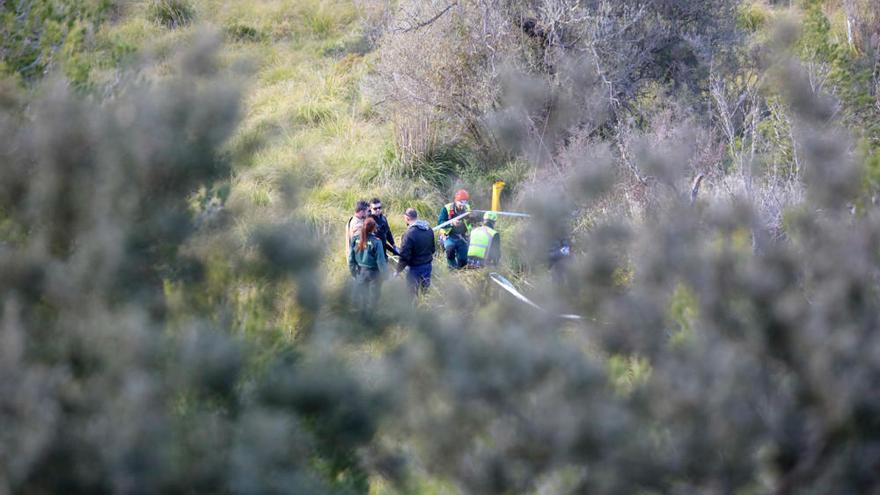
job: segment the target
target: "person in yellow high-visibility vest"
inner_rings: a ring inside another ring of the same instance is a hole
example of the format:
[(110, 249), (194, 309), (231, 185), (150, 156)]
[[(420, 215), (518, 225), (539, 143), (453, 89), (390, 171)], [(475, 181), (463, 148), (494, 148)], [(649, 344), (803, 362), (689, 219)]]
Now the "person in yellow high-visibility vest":
[(472, 229), (470, 236), (470, 240), (468, 250), (468, 266), (472, 268), (478, 268), (497, 265), (500, 260), (501, 254), (501, 246), (500, 235), (494, 228), (497, 221), (497, 213), (492, 211), (484, 212), (483, 219), (483, 224), (479, 227)]

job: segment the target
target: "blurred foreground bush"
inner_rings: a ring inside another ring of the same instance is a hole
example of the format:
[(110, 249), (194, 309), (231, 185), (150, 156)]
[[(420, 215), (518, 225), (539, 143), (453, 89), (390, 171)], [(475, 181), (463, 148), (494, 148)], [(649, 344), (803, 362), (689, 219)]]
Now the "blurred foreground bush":
[[(231, 173), (229, 156), (221, 152), (239, 117), (239, 91), (214, 69), (212, 40), (198, 37), (192, 50), (181, 55), (173, 76), (156, 82), (130, 80), (112, 99), (100, 102), (74, 95), (61, 82), (43, 85), (31, 102), (9, 93), (0, 112), (0, 419), (0, 493), (330, 493), (347, 487), (363, 492), (367, 482), (353, 455), (355, 447), (371, 439), (377, 402), (334, 363), (331, 374), (317, 355), (304, 360), (290, 345), (270, 353), (234, 336), (224, 299), (189, 297), (191, 303), (171, 311), (165, 297), (168, 286), (192, 295), (211, 291), (210, 266), (196, 246), (201, 242), (225, 242), (209, 235), (229, 222), (222, 204), (207, 209), (193, 201), (198, 191), (211, 191)], [(275, 253), (279, 230), (267, 225), (249, 246), (225, 247), (223, 263), (236, 268), (239, 277), (258, 277), (269, 256), (273, 278), (310, 277), (313, 247), (299, 238), (285, 243), (280, 257)]]
[[(411, 468), (448, 481), (464, 493), (728, 494), (733, 493), (862, 494), (880, 491), (880, 397), (875, 391), (880, 372), (880, 213), (874, 206), (860, 213), (853, 206), (861, 193), (865, 167), (855, 158), (853, 138), (834, 121), (834, 100), (810, 85), (809, 70), (777, 54), (768, 88), (784, 99), (798, 134), (803, 197), (782, 207), (784, 236), (764, 223), (759, 198), (746, 189), (692, 203), (679, 187), (690, 180), (690, 161), (701, 152), (685, 122), (674, 122), (648, 146), (631, 156), (635, 169), (651, 173), (645, 216), (633, 218), (614, 209), (601, 214), (616, 177), (616, 161), (600, 144), (593, 141), (586, 158), (569, 160), (521, 195), (533, 217), (520, 244), (531, 254), (531, 293), (547, 311), (522, 304), (502, 292), (473, 300), (454, 287), (444, 288), (445, 310), (419, 321), (419, 332), (387, 361), (391, 382), (399, 392), (401, 422), (382, 433), (407, 445)], [(561, 232), (572, 232), (572, 211), (592, 211), (590, 229), (579, 238), (578, 252), (564, 279), (545, 277), (543, 255)], [(585, 319), (573, 323), (555, 315), (574, 311)]]
[[(209, 43), (199, 41), (164, 82), (127, 81), (113, 98), (99, 102), (73, 95), (61, 84), (48, 84), (32, 101), (4, 93), (0, 126), (0, 492), (21, 493), (299, 493), (368, 492), (370, 477), (388, 479), (389, 490), (419, 493), (434, 479), (447, 490), (468, 493), (781, 493), (874, 493), (880, 489), (880, 401), (876, 392), (880, 371), (878, 276), (880, 218), (872, 207), (853, 213), (864, 176), (848, 134), (835, 125), (832, 103), (793, 65), (778, 60), (772, 90), (786, 105), (799, 142), (798, 195), (779, 209), (781, 236), (768, 229), (755, 196), (738, 192), (691, 205), (680, 191), (704, 136), (672, 105), (652, 118), (651, 131), (633, 138), (627, 166), (644, 180), (645, 216), (595, 215), (564, 278), (552, 282), (539, 268), (549, 241), (572, 230), (570, 211), (599, 211), (615, 183), (617, 156), (591, 133), (571, 136), (591, 160), (572, 152), (525, 198), (534, 217), (521, 253), (536, 296), (548, 312), (521, 305), (473, 274), (463, 276), (474, 292), (447, 276), (437, 306), (416, 308), (390, 283), (375, 314), (352, 314), (347, 295), (324, 292), (318, 273), (321, 241), (293, 215), (248, 226), (223, 192), (233, 167), (225, 146), (239, 114), (238, 91), (216, 72)], [(543, 94), (563, 104), (572, 96), (541, 81), (552, 72), (566, 77), (584, 73), (548, 53), (531, 26), (527, 43), (553, 71), (534, 79), (504, 76), (508, 86), (475, 85), (507, 93), (487, 115), (488, 129), (510, 131), (499, 144), (530, 159), (534, 122), (520, 119)], [(679, 14), (672, 2), (649, 3), (658, 17), (620, 9), (611, 19), (639, 21), (609, 24), (613, 34), (660, 22), (651, 40), (678, 40), (656, 55), (684, 55), (678, 75), (688, 76), (691, 56), (676, 49), (693, 33), (665, 28)], [(302, 321), (297, 341), (261, 338), (291, 305)], [(476, 34), (477, 3), (468, 3), (463, 18)], [(578, 322), (557, 318), (562, 311), (585, 316)], [(566, 24), (545, 23), (566, 40)], [(363, 365), (356, 375), (349, 370), (352, 353)], [(573, 121), (564, 117), (557, 128), (561, 137)], [(607, 84), (597, 73), (586, 89)], [(529, 25), (503, 24), (518, 34)]]

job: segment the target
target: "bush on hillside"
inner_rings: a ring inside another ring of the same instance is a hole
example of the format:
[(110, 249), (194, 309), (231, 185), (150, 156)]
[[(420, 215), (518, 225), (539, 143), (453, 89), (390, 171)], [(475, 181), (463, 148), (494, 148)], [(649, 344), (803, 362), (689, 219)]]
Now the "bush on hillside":
[[(854, 217), (847, 206), (859, 193), (861, 168), (848, 154), (848, 139), (815, 109), (824, 103), (804, 83), (806, 75), (794, 70), (785, 73), (792, 108), (803, 135), (806, 197), (787, 212), (788, 238), (761, 239), (756, 250), (750, 241), (760, 207), (746, 193), (696, 209), (670, 188), (654, 190), (655, 206), (645, 222), (603, 216), (583, 238), (565, 280), (541, 282), (536, 269), (529, 294), (542, 303), (544, 310), (525, 305), (501, 292), (475, 300), (448, 286), (444, 291), (445, 308), (418, 320), (417, 333), (391, 356), (389, 384), (397, 390), (402, 404), (385, 445), (403, 444), (404, 459), (415, 454), (412, 467), (454, 484), (462, 493), (862, 493), (878, 489), (879, 403), (872, 392), (880, 364), (880, 335), (877, 331), (880, 224), (876, 210)], [(539, 263), (571, 206), (589, 206), (614, 184), (612, 161), (579, 163), (564, 182), (568, 195), (554, 189), (531, 195), (527, 202), (534, 217), (527, 232), (543, 248), (532, 248), (533, 263)], [(648, 153), (633, 157), (640, 170), (664, 164), (670, 177), (683, 171), (681, 141), (661, 139)], [(572, 323), (555, 315), (573, 312), (584, 318)], [(631, 274), (621, 286), (620, 272)]]
[(265, 35), (255, 28), (246, 24), (234, 23), (225, 28), (225, 34), (231, 41), (248, 42), (256, 42), (263, 41), (266, 37)]
[[(878, 26), (876, 7), (872, 9), (858, 1), (847, 2), (843, 11), (851, 31), (854, 23), (867, 23), (857, 30), (872, 38), (867, 43), (860, 37), (859, 46), (843, 39), (852, 38), (851, 32), (845, 35), (835, 30), (820, 1), (812, 0), (804, 3), (804, 26), (797, 45), (800, 56), (808, 63), (811, 85), (832, 95), (838, 100), (838, 107), (833, 110), (841, 122), (846, 125), (865, 142), (870, 154), (880, 152), (880, 79), (880, 30)], [(877, 197), (877, 188), (869, 188), (867, 194), (871, 197)]]
[[(215, 71), (214, 44), (197, 38), (193, 50), (181, 56), (168, 80), (123, 82), (116, 97), (99, 103), (72, 93), (61, 83), (44, 88), (30, 101), (23, 97), (0, 99), (0, 162), (0, 380), (0, 491), (15, 493), (96, 493), (140, 491), (158, 493), (345, 493), (366, 491), (366, 476), (353, 452), (372, 438), (382, 405), (377, 394), (363, 390), (342, 365), (313, 354), (306, 359), (292, 341), (245, 339), (246, 329), (258, 336), (279, 335), (278, 319), (264, 317), (277, 306), (275, 299), (252, 300), (248, 308), (236, 314), (240, 284), (257, 284), (277, 293), (296, 286), (298, 315), (304, 320), (320, 308), (315, 279), (316, 248), (309, 237), (292, 237), (309, 229), (293, 221), (257, 226), (244, 247), (226, 236), (235, 215), (222, 204), (222, 184), (232, 170), (223, 146), (235, 128), (240, 109), (239, 91)], [(198, 192), (221, 202), (196, 200)], [(247, 323), (236, 319), (243, 314), (252, 317)]]
[[(541, 93), (529, 95), (531, 132), (541, 135), (551, 151), (572, 127), (591, 126), (594, 110), (604, 113), (629, 105), (645, 85), (656, 81), (699, 93), (706, 89), (709, 63), (719, 59), (736, 38), (734, 19), (737, 0), (715, 0), (708, 2), (650, 1), (612, 5), (543, 0), (525, 2), (456, 2), (444, 8), (422, 2), (408, 2), (400, 8), (398, 17), (391, 23), (381, 45), (376, 90), (391, 109), (390, 115), (431, 115), (435, 132), (453, 139), (465, 135), (482, 151), (498, 150), (500, 136), (483, 120), (504, 98), (500, 89), (511, 69), (526, 79), (537, 79), (544, 88)], [(595, 109), (592, 100), (579, 94), (583, 85), (603, 91), (605, 109)], [(556, 105), (554, 98), (573, 90), (565, 105)], [(546, 132), (548, 125), (561, 128), (555, 134)]]
[[(548, 311), (517, 303), (501, 291), (470, 298), (446, 286), (442, 316), (420, 319), (418, 335), (391, 357), (392, 382), (401, 395), (403, 424), (388, 433), (415, 455), (414, 470), (422, 469), (468, 493), (715, 493), (858, 493), (877, 489), (880, 479), (873, 470), (880, 429), (872, 418), (880, 406), (871, 398), (872, 378), (880, 367), (876, 353), (880, 230), (876, 208), (854, 216), (864, 172), (834, 101), (816, 85), (812, 65), (804, 70), (766, 46), (757, 59), (717, 75), (712, 102), (695, 101), (669, 85), (671, 98), (658, 98), (639, 108), (646, 94), (629, 103), (630, 119), (611, 127), (612, 136), (587, 128), (561, 149), (545, 149), (530, 117), (547, 101), (570, 104), (569, 95), (523, 70), (499, 84), (499, 106), (488, 113), (501, 144), (511, 153), (533, 161), (538, 175), (520, 194), (520, 202), (535, 216), (519, 249), (532, 255), (532, 294)], [(580, 255), (564, 279), (538, 283), (550, 242), (571, 229), (571, 210), (593, 214), (590, 232), (580, 234)], [(619, 208), (621, 174), (640, 184), (643, 210), (634, 220)], [(689, 207), (688, 186), (698, 170), (710, 174), (708, 198)], [(633, 362), (629, 392), (620, 394), (620, 359)], [(573, 311), (586, 319), (572, 325), (554, 315)], [(749, 75), (756, 70), (769, 75), (760, 87)], [(712, 120), (703, 118), (691, 107), (712, 109)]]

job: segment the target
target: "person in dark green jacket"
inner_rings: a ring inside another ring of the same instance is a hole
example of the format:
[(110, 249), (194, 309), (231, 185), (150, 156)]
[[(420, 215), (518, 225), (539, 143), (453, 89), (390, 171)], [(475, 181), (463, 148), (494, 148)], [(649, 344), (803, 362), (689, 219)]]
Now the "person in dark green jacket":
[(469, 195), (466, 190), (460, 189), (455, 193), (453, 202), (445, 205), (441, 210), (437, 222), (438, 227), (447, 224), (440, 228), (440, 234), (439, 239), (446, 253), (447, 263), (450, 270), (456, 270), (467, 266), (468, 238), (471, 228), (471, 224), (468, 218), (451, 221), (464, 213), (469, 213), (471, 209), (468, 203)]
[(354, 236), (351, 241), (348, 258), (349, 269), (355, 282), (353, 297), (353, 301), (359, 309), (364, 310), (379, 299), (382, 280), (388, 269), (382, 242), (376, 235), (377, 224), (373, 218), (366, 218), (359, 233)]

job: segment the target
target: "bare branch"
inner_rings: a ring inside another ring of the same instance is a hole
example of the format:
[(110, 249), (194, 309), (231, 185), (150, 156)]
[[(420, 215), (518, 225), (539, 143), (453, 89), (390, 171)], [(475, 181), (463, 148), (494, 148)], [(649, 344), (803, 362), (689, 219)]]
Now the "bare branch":
[(412, 26), (405, 28), (399, 28), (391, 31), (397, 33), (407, 33), (418, 30), (432, 24), (454, 7), (458, 4), (458, 1), (454, 1), (435, 15), (429, 19)]
[(693, 205), (696, 201), (700, 188), (702, 182), (706, 175), (700, 172), (695, 178), (692, 184), (691, 192), (690, 197), (690, 204)]

